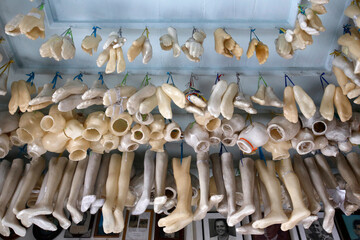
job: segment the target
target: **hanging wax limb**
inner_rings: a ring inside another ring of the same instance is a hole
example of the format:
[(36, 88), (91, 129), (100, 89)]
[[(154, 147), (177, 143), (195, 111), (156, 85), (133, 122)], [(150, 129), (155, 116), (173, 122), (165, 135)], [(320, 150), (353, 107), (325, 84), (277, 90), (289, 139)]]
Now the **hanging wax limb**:
[(118, 191), (118, 181), (120, 173), (121, 163), (121, 155), (119, 154), (112, 154), (110, 159), (108, 177), (107, 176), (106, 187), (106, 200), (104, 204), (102, 209), (103, 219), (103, 224), (104, 232), (108, 234), (109, 233), (113, 232), (115, 228), (115, 219), (113, 211), (113, 208), (115, 208), (115, 203)]
[(167, 217), (160, 219), (158, 223), (158, 227), (166, 227), (162, 230), (167, 233), (171, 233), (176, 232), (183, 228), (192, 222), (193, 216), (191, 209), (191, 202), (192, 194), (190, 172), (191, 156), (182, 159), (182, 164), (181, 159), (177, 158), (173, 158), (173, 163), (174, 175), (177, 189), (178, 193), (178, 197), (176, 209)]
[(289, 220), (288, 219), (282, 208), (280, 184), (275, 174), (275, 161), (267, 161), (267, 167), (262, 160), (256, 160), (255, 165), (258, 172), (261, 180), (264, 184), (270, 200), (270, 204), (271, 208), (270, 213), (264, 218), (256, 221), (251, 225), (255, 228), (260, 228), (262, 229), (274, 224), (281, 224)]
[(229, 220), (230, 218), (236, 210), (235, 193), (236, 189), (236, 185), (234, 171), (233, 164), (232, 155), (230, 152), (226, 152), (221, 154), (221, 167), (223, 176), (223, 180), (226, 192), (227, 200), (227, 222), (229, 226), (233, 226), (234, 225), (230, 225)]
[(210, 196), (209, 189), (210, 180), (209, 175), (209, 157), (208, 152), (199, 152), (201, 153), (197, 153), (197, 167), (199, 175), (200, 193), (200, 200), (199, 205), (194, 213), (193, 221), (197, 221), (201, 220), (206, 217), (207, 212), (211, 210), (213, 206), (217, 204), (223, 199), (223, 195), (214, 195)]
[(70, 212), (71, 216), (73, 222), (77, 224), (83, 219), (83, 214), (79, 210), (77, 207), (77, 203), (78, 197), (81, 191), (80, 190), (84, 183), (84, 181), (87, 165), (88, 165), (89, 157), (87, 156), (86, 158), (78, 162), (73, 178), (71, 185), (71, 187), (68, 201), (66, 207), (69, 212)]
[[(239, 162), (239, 166), (241, 178), (243, 197), (243, 202), (242, 207), (231, 216), (228, 218), (228, 222), (229, 226), (233, 226), (240, 222), (245, 217), (250, 215), (255, 212), (254, 198), (254, 188), (255, 174), (254, 161), (250, 158), (242, 158)], [(255, 189), (256, 192), (258, 190), (256, 189)]]
[(0, 219), (2, 219), (6, 211), (7, 206), (12, 196), (16, 189), (17, 184), (20, 180), (22, 172), (23, 172), (24, 164), (23, 160), (19, 158), (13, 160), (9, 171), (6, 177), (0, 196)]
[(50, 161), (48, 169), (48, 179), (45, 186), (46, 190), (44, 194), (44, 197), (31, 208), (25, 209), (21, 211), (17, 214), (17, 218), (25, 221), (35, 216), (42, 215), (47, 215), (53, 213), (53, 203), (54, 197), (60, 183), (63, 173), (65, 167), (68, 161), (68, 159), (64, 157), (57, 158), (53, 157)]
[(359, 156), (356, 152), (352, 152), (346, 155), (347, 160), (355, 175), (357, 179), (360, 179), (360, 163)]
[(64, 203), (66, 199), (69, 195), (72, 181), (75, 171), (78, 162), (74, 161), (68, 161), (62, 178), (60, 187), (58, 192), (57, 201), (56, 199), (54, 210), (52, 214), (59, 222), (60, 226), (64, 229), (68, 229), (70, 227), (71, 223), (69, 219), (65, 216), (64, 209)]
[(347, 183), (355, 196), (357, 198), (360, 200), (360, 187), (359, 180), (357, 180), (357, 179), (351, 168), (349, 164), (345, 158), (340, 152), (336, 157), (336, 161), (337, 167), (341, 175)]
[(108, 175), (109, 164), (111, 155), (109, 153), (105, 153), (107, 154), (102, 155), (102, 159), (97, 179), (96, 180), (95, 187), (95, 191), (94, 191), (96, 198), (96, 200), (92, 203), (90, 211), (91, 214), (95, 214), (98, 210), (101, 206), (102, 207), (105, 201), (105, 194), (106, 182)]
[(90, 207), (92, 203), (96, 200), (96, 196), (94, 194), (95, 183), (97, 178), (98, 173), (101, 162), (102, 155), (94, 152), (90, 152), (89, 159), (85, 175), (83, 196), (81, 202), (81, 210), (82, 212), (86, 212)]
[(133, 152), (123, 152), (121, 161), (121, 165), (120, 174), (118, 180), (118, 187), (116, 204), (114, 212), (115, 221), (114, 232), (117, 233), (122, 232), (124, 227), (124, 223), (123, 212), (128, 192), (131, 170), (135, 155), (135, 153)]
[(155, 155), (156, 153), (150, 150), (145, 151), (144, 162), (144, 177), (143, 182), (144, 180), (143, 192), (134, 209), (132, 209), (131, 214), (134, 215), (139, 215), (145, 212), (146, 209), (149, 204), (151, 191), (154, 183), (155, 171)]
[(319, 203), (316, 199), (314, 194), (315, 190), (308, 172), (304, 164), (304, 162), (300, 155), (296, 154), (295, 153), (294, 160), (294, 170), (297, 175), (300, 180), (301, 178), (300, 184), (303, 190), (304, 191), (308, 201), (308, 207), (312, 214), (315, 215), (320, 211), (321, 207)]
[(217, 192), (218, 195), (222, 195), (224, 196), (222, 201), (218, 203), (217, 207), (217, 211), (224, 216), (226, 216), (228, 211), (226, 190), (225, 189), (223, 177), (222, 168), (220, 160), (220, 157), (218, 153), (214, 153), (210, 155), (210, 159), (212, 163), (212, 170), (215, 181)]
[(1, 193), (5, 182), (5, 180), (10, 169), (11, 163), (7, 160), (2, 160), (0, 166), (0, 191)]
[[(236, 228), (236, 231), (241, 234), (262, 235), (264, 234), (264, 229), (260, 229), (254, 228), (252, 227), (252, 223), (262, 218), (261, 204), (260, 199), (259, 184), (258, 186), (259, 181), (258, 177), (255, 177), (255, 172), (254, 173), (254, 187), (253, 191), (254, 211), (252, 215), (251, 216), (252, 222), (245, 225), (239, 226), (241, 227)], [(255, 171), (254, 164), (255, 163), (252, 163), (253, 167), (252, 167), (254, 172)], [(246, 158), (243, 158), (243, 162), (244, 160)], [(249, 158), (252, 162), (253, 160)], [(241, 167), (240, 170), (241, 172)]]
[(310, 216), (310, 212), (307, 208), (304, 203), (300, 184), (299, 180), (295, 173), (294, 173), (290, 158), (287, 158), (276, 162), (276, 170), (280, 178), (285, 185), (286, 188), (289, 193), (291, 199), (292, 205), (293, 210), (288, 221), (284, 223), (282, 223), (281, 227), (282, 231), (286, 231), (292, 228), (304, 219), (309, 216)]
[(320, 198), (324, 205), (325, 213), (324, 221), (322, 226), (326, 232), (331, 233), (333, 229), (334, 224), (334, 220), (335, 210), (329, 200), (329, 197), (327, 193), (319, 171), (317, 166), (313, 158), (311, 157), (307, 157), (309, 158), (305, 158), (304, 162), (307, 168), (314, 186)]
[(165, 186), (166, 176), (168, 164), (168, 155), (166, 151), (162, 152), (160, 152), (156, 153), (156, 161), (155, 188), (154, 210), (157, 214), (158, 213), (160, 212), (164, 204), (166, 203), (167, 197), (165, 194)]
[(31, 193), (42, 173), (45, 167), (45, 159), (41, 157), (40, 158), (32, 159), (30, 163), (30, 168), (26, 175), (24, 180), (23, 182), (23, 186), (19, 191), (19, 193), (16, 201), (12, 210), (15, 214), (17, 214), (22, 210), (26, 208), (26, 203)]
[(25, 237), (26, 233), (26, 228), (25, 228), (21, 225), (13, 212), (13, 209), (19, 196), (27, 175), (28, 175), (30, 167), (30, 164), (27, 164), (25, 167), (24, 173), (16, 188), (4, 217), (2, 220), (2, 224), (6, 227), (13, 229), (17, 236), (18, 235), (22, 237)]

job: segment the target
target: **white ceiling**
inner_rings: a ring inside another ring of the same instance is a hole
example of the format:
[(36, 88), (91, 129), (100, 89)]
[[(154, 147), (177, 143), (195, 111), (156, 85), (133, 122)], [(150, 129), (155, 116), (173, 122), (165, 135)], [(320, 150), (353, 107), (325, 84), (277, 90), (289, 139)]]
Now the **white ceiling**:
[[(332, 0), (326, 6), (328, 13), (320, 16), (327, 31), (314, 38), (314, 43), (305, 50), (296, 52), (294, 58), (290, 60), (282, 59), (275, 51), (274, 41), (277, 37), (279, 27), (289, 28), (294, 26), (299, 0), (241, 0), (224, 1), (208, 0), (197, 1), (189, 0), (176, 1), (158, 0), (147, 1), (143, 0), (134, 0), (130, 1), (118, 0), (87, 1), (79, 0), (45, 1), (46, 23), (46, 38), (33, 41), (23, 36), (12, 37), (4, 35), (3, 31), (4, 25), (18, 13), (26, 14), (31, 8), (39, 5), (40, 1), (9, 0), (0, 2), (0, 22), (1, 28), (0, 35), (5, 37), (6, 42), (0, 45), (0, 51), (16, 61), (15, 72), (27, 73), (31, 71), (52, 74), (57, 71), (63, 73), (73, 74), (82, 71), (88, 73), (96, 73), (105, 69), (96, 66), (96, 59), (99, 53), (90, 56), (83, 52), (80, 45), (83, 38), (91, 33), (94, 25), (102, 27), (98, 32), (104, 40), (99, 44), (102, 46), (109, 33), (122, 27), (123, 36), (128, 40), (123, 48), (126, 53), (132, 42), (140, 36), (145, 26), (149, 27), (150, 33), (149, 37), (153, 48), (153, 58), (147, 65), (143, 65), (139, 56), (132, 64), (127, 61), (127, 72), (136, 73), (164, 74), (168, 71), (179, 74), (188, 74), (192, 72), (202, 74), (230, 73), (239, 72), (250, 75), (255, 75), (259, 72), (266, 73), (298, 73), (306, 75), (330, 70), (330, 52), (337, 48), (336, 39), (342, 32), (342, 25), (348, 20), (343, 14), (344, 9), (351, 1)], [(224, 27), (243, 48), (246, 53), (249, 37), (249, 26), (256, 28), (256, 33), (263, 42), (269, 46), (270, 54), (268, 61), (262, 67), (258, 63), (256, 57), (249, 59), (244, 55), (240, 61), (230, 59), (216, 53), (214, 49), (213, 31), (218, 27)], [(183, 54), (178, 58), (173, 58), (172, 53), (161, 50), (159, 43), (159, 37), (165, 33), (168, 26), (173, 26), (178, 29), (179, 41), (181, 45), (190, 37), (193, 26), (205, 29), (207, 36), (204, 43), (205, 52), (201, 58), (200, 64), (191, 62)], [(40, 57), (39, 48), (51, 35), (63, 33), (70, 25), (73, 30), (75, 45), (77, 49), (75, 59), (58, 62), (54, 60)]]

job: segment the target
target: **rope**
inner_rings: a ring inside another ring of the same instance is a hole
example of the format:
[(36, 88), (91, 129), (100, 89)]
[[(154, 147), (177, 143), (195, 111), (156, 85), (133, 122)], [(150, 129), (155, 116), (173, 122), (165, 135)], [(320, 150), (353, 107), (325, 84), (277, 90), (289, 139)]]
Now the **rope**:
[(103, 76), (102, 72), (98, 72), (99, 76), (98, 80), (101, 80), (101, 83), (103, 86), (104, 82)]
[(127, 72), (123, 79), (121, 83), (121, 86), (125, 86), (127, 81), (127, 78), (129, 74)]
[(329, 84), (329, 82), (323, 77), (325, 74), (325, 72), (323, 72), (320, 76), (320, 81), (321, 83), (323, 91), (324, 89), (324, 81), (328, 86)]
[(286, 74), (284, 75), (285, 81), (285, 87), (287, 87), (287, 80), (289, 80), (292, 85), (295, 86), (295, 85), (288, 75)]
[(53, 90), (56, 86), (58, 77), (59, 78), (62, 79), (62, 76), (58, 73), (60, 72), (56, 72), (56, 73), (52, 81), (50, 82), (53, 84), (52, 88)]
[(31, 86), (33, 86), (33, 82), (35, 75), (35, 73), (33, 72), (30, 73), (25, 75), (28, 76), (29, 76), (29, 77), (26, 82), (30, 82), (31, 84)]
[(260, 84), (261, 79), (266, 87), (268, 86), (266, 82), (262, 76), (263, 75), (259, 74), (258, 84), (258, 88), (259, 88)]
[(96, 39), (96, 35), (97, 29), (102, 29), (100, 27), (96, 26), (95, 26), (91, 29), (93, 29), (92, 35), (93, 33), (94, 36)]
[(73, 80), (77, 79), (81, 81), (82, 82), (83, 82), (83, 78), (82, 80), (83, 74), (81, 73), (77, 75), (73, 78)]
[(171, 79), (172, 85), (175, 86), (172, 74), (170, 73), (172, 72), (167, 72), (168, 78), (166, 83), (169, 83), (170, 78)]

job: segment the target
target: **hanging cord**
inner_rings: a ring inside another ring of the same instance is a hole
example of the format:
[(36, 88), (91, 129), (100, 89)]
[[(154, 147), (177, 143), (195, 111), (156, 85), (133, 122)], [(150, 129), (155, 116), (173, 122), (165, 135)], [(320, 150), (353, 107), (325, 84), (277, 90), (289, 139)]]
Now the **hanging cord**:
[(20, 158), (23, 154), (26, 158), (27, 150), (27, 148), (28, 144), (26, 144), (21, 147), (19, 147), (18, 157), (16, 158)]
[(252, 123), (252, 118), (251, 114), (248, 113), (246, 118), (245, 123), (248, 119), (251, 125)]
[(329, 54), (333, 56), (335, 56), (333, 57), (340, 56), (341, 55), (341, 51), (334, 49), (334, 51)]
[(251, 27), (250, 30), (250, 41), (248, 42), (251, 42), (252, 38), (253, 34), (254, 35), (256, 39), (260, 42), (261, 42), (256, 33), (255, 34), (256, 29)]
[(166, 83), (168, 84), (171, 78), (172, 85), (175, 86), (172, 74), (171, 72), (167, 72), (168, 78)]
[(40, 5), (37, 7), (39, 10), (43, 10), (43, 8), (45, 4), (45, 3), (43, 0)]
[(149, 38), (149, 33), (150, 33), (147, 26), (146, 27), (143, 32), (142, 34), (143, 36), (145, 32), (146, 34), (146, 38)]
[(97, 28), (98, 29), (102, 29), (100, 27), (96, 26), (95, 26), (91, 29), (93, 29), (92, 36), (93, 34), (96, 39)]
[(61, 34), (61, 36), (65, 36), (64, 37), (68, 35), (70, 36), (73, 43), (74, 45), (73, 35), (71, 27), (69, 28)]
[(189, 81), (187, 85), (187, 87), (192, 88), (194, 88), (195, 84), (195, 81), (193, 80), (198, 80), (199, 78), (198, 76), (192, 73), (191, 74)]
[(360, 2), (359, 0), (354, 0), (350, 3), (353, 5), (358, 5), (356, 6), (360, 7), (359, 1)]
[(104, 82), (103, 76), (102, 72), (98, 72), (99, 76), (98, 80), (101, 80), (101, 83), (103, 86)]
[(306, 10), (306, 6), (304, 5), (298, 5), (298, 12), (304, 15), (306, 15), (305, 10)]
[(285, 87), (287, 87), (287, 80), (289, 80), (292, 85), (295, 86), (295, 85), (288, 75), (286, 74), (284, 75), (285, 83)]
[(262, 147), (258, 147), (258, 148), (260, 159), (264, 161), (265, 165), (267, 165), (267, 163), (264, 155), (262, 149)]
[(222, 142), (220, 148), (219, 152), (219, 156), (221, 156), (223, 152), (223, 148), (227, 153), (228, 151), (223, 143)]
[(146, 86), (150, 83), (148, 82), (152, 79), (148, 76), (148, 73), (147, 73), (144, 78), (141, 84), (141, 88), (142, 86)]
[(119, 36), (122, 38), (122, 27), (120, 27), (118, 31)]
[(350, 29), (351, 25), (350, 24), (347, 24), (343, 25), (343, 34), (345, 34), (349, 33), (351, 36), (351, 32)]
[(263, 75), (259, 74), (258, 83), (258, 89), (260, 85), (260, 81), (264, 81), (263, 82), (266, 87), (268, 86), (266, 82), (262, 76)]
[(193, 28), (192, 35), (196, 32), (198, 31), (196, 27), (194, 25)]
[(244, 156), (243, 151), (240, 150), (240, 160), (242, 167), (243, 165), (243, 160)]
[(215, 84), (216, 84), (220, 81), (222, 76), (224, 75), (222, 74), (217, 74), (216, 81), (215, 79)]
[(59, 78), (62, 79), (62, 76), (58, 73), (60, 72), (56, 72), (56, 73), (52, 81), (50, 82), (53, 84), (52, 88), (53, 90), (56, 86), (58, 77)]
[(3, 69), (0, 74), (1, 77), (2, 73), (3, 75), (5, 71), (8, 70), (8, 74), (10, 70), (10, 65), (15, 62), (12, 60), (10, 60), (2, 66), (1, 65), (0, 70)]
[(279, 27), (281, 28), (277, 28), (279, 29), (279, 34), (285, 34), (286, 33), (286, 29)]
[(324, 78), (325, 72), (323, 72), (320, 76), (320, 80), (322, 87), (323, 91), (325, 89), (324, 85), (324, 81), (328, 86), (329, 84), (329, 82)]
[(81, 81), (82, 82), (83, 82), (83, 78), (82, 80), (83, 74), (81, 73), (77, 75), (73, 78), (73, 80), (77, 79)]
[(128, 72), (127, 72), (123, 79), (121, 83), (121, 86), (125, 86), (126, 85), (128, 74), (129, 76)]
[(35, 75), (35, 73), (33, 72), (30, 73), (25, 75), (28, 76), (29, 76), (29, 77), (26, 82), (32, 83), (31, 84), (31, 86), (33, 86), (33, 82)]

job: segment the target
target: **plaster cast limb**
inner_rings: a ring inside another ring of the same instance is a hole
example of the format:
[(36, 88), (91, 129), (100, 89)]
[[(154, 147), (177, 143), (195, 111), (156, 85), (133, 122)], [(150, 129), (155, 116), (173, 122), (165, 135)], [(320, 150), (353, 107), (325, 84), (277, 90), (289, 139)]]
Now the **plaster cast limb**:
[(11, 163), (7, 160), (2, 160), (0, 164), (0, 192), (1, 194), (5, 181), (5, 180), (10, 169), (11, 165)]
[(127, 106), (128, 113), (132, 115), (139, 111), (140, 104), (147, 98), (151, 97), (152, 96), (156, 93), (156, 88), (154, 85), (150, 84), (144, 87), (139, 90), (128, 99)]
[(19, 115), (17, 114), (12, 115), (7, 111), (2, 111), (4, 112), (0, 112), (0, 117), (2, 120), (0, 124), (0, 134), (7, 133), (9, 133), (17, 129), (19, 125)]
[(131, 170), (135, 155), (135, 153), (133, 152), (123, 152), (121, 161), (121, 165), (120, 174), (118, 180), (118, 188), (117, 195), (116, 204), (114, 212), (115, 221), (114, 232), (117, 233), (122, 232), (122, 231), (124, 227), (124, 223), (123, 212), (128, 192), (130, 179)]
[(230, 152), (226, 152), (221, 154), (221, 166), (224, 184), (226, 192), (227, 200), (227, 222), (229, 226), (233, 226), (233, 224), (230, 224), (229, 220), (236, 210), (236, 198), (235, 200), (236, 185), (233, 164), (232, 155)]
[(298, 121), (295, 123), (289, 122), (285, 117), (281, 116), (275, 116), (267, 125), (267, 131), (269, 136), (273, 141), (278, 142), (286, 141), (290, 140), (296, 136), (300, 129), (301, 125)]
[(120, 173), (121, 165), (121, 155), (119, 154), (112, 154), (110, 159), (108, 175), (106, 182), (106, 199), (104, 204), (102, 208), (103, 220), (103, 224), (104, 232), (108, 234), (109, 233), (113, 232), (115, 227), (115, 219), (113, 211), (113, 208), (115, 208), (115, 203), (118, 191), (118, 181)]
[(60, 183), (63, 173), (65, 167), (68, 161), (68, 159), (64, 157), (56, 158), (58, 157), (52, 157), (49, 163), (47, 175), (47, 181), (44, 180), (41, 188), (43, 189), (42, 196), (39, 195), (38, 199), (36, 203), (33, 207), (22, 210), (16, 215), (18, 219), (21, 219), (22, 223), (25, 224), (30, 222), (30, 218), (41, 215), (50, 215), (53, 211), (53, 203), (54, 197)]
[(209, 99), (207, 109), (211, 115), (218, 119), (219, 116), (221, 111), (220, 108), (222, 96), (223, 96), (227, 88), (227, 82), (224, 80), (220, 80), (212, 87), (212, 91)]
[(269, 136), (267, 133), (266, 128), (262, 123), (257, 122), (253, 122), (252, 124), (248, 126), (240, 132), (238, 139), (237, 144), (240, 149), (241, 150), (246, 153), (250, 153), (256, 150), (257, 148), (262, 146), (268, 142)]
[(197, 123), (190, 123), (185, 130), (184, 134), (184, 138), (186, 143), (193, 148), (196, 153), (201, 152), (206, 152), (208, 151), (210, 146), (209, 135), (208, 131), (202, 126)]
[(94, 152), (90, 152), (89, 159), (85, 174), (84, 185), (83, 196), (81, 202), (81, 210), (82, 212), (86, 212), (90, 207), (92, 203), (96, 200), (96, 196), (94, 193), (95, 184), (98, 174), (99, 169), (101, 162), (102, 155)]
[(61, 180), (61, 184), (59, 188), (58, 195), (55, 204), (54, 210), (52, 214), (59, 222), (60, 226), (64, 229), (68, 229), (70, 227), (71, 223), (69, 219), (66, 216), (64, 212), (64, 207), (66, 199), (69, 195), (70, 190), (72, 181), (75, 171), (78, 162), (72, 161), (68, 161), (63, 176)]
[(168, 83), (163, 83), (161, 87), (164, 92), (167, 96), (171, 98), (171, 99), (174, 103), (176, 105), (180, 108), (184, 108), (186, 103), (186, 100), (185, 95), (183, 92), (173, 85), (167, 84)]
[(310, 216), (310, 212), (304, 203), (299, 179), (294, 172), (293, 169), (290, 158), (287, 158), (280, 161), (276, 162), (276, 170), (280, 178), (284, 184), (290, 196), (292, 204), (292, 211), (289, 220), (281, 225), (282, 231), (286, 231), (292, 228), (304, 219)]
[(336, 179), (332, 172), (330, 167), (327, 161), (323, 155), (318, 153), (318, 154), (315, 155), (315, 161), (318, 168), (323, 179), (324, 184), (325, 184), (328, 189), (336, 189), (336, 187), (338, 186), (338, 182), (337, 184)]
[(223, 216), (227, 216), (228, 206), (227, 196), (224, 183), (221, 161), (219, 154), (218, 153), (214, 153), (210, 155), (210, 159), (212, 163), (212, 171), (214, 178), (218, 195), (222, 195), (224, 196), (222, 200), (218, 203), (217, 207), (217, 211), (223, 215)]
[(243, 199), (242, 207), (238, 210), (231, 216), (228, 219), (228, 224), (229, 226), (233, 226), (240, 222), (245, 217), (255, 212), (254, 197), (255, 174), (254, 161), (250, 158), (241, 158), (243, 159), (239, 162), (239, 166), (241, 177), (241, 183), (242, 187)]
[[(259, 184), (259, 179), (258, 177), (254, 177), (254, 188), (253, 190), (254, 210), (253, 214), (251, 216), (252, 222), (249, 223), (245, 225), (239, 226), (241, 227), (236, 228), (236, 231), (241, 234), (245, 234), (260, 235), (264, 234), (264, 229), (253, 228), (252, 225), (253, 222), (258, 220), (262, 218), (262, 214), (260, 198), (260, 194), (259, 187), (258, 182)], [(253, 167), (254, 169), (254, 164)]]
[(6, 208), (10, 200), (16, 189), (17, 185), (20, 180), (22, 172), (23, 172), (24, 164), (23, 160), (19, 158), (13, 160), (9, 171), (6, 177), (0, 196), (0, 219), (2, 219), (6, 211)]
[(203, 152), (205, 153), (198, 153), (197, 156), (197, 167), (199, 176), (200, 192), (200, 199), (199, 204), (194, 213), (193, 221), (197, 221), (201, 220), (206, 217), (207, 212), (211, 210), (213, 206), (217, 204), (223, 199), (223, 195), (214, 195), (210, 196), (209, 191), (210, 178), (209, 177), (209, 156), (207, 152)]
[(356, 176), (352, 170), (349, 164), (345, 158), (340, 152), (336, 157), (336, 161), (337, 167), (341, 175), (347, 183), (355, 196), (356, 197), (360, 200), (360, 187), (359, 180), (357, 180)]
[(156, 213), (160, 212), (160, 211), (165, 203), (167, 198), (165, 194), (165, 186), (166, 176), (168, 164), (168, 155), (166, 151), (162, 152), (160, 152), (156, 153), (156, 168), (155, 173), (156, 171), (155, 178), (155, 195), (154, 206), (154, 210)]
[(145, 151), (144, 162), (144, 179), (143, 192), (134, 209), (132, 209), (131, 214), (134, 215), (139, 215), (143, 213), (146, 209), (149, 204), (151, 191), (154, 183), (155, 171), (155, 157), (156, 153), (150, 150)]
[(359, 155), (355, 152), (351, 152), (346, 155), (347, 160), (353, 171), (357, 179), (360, 179), (360, 162)]
[(335, 210), (330, 201), (327, 193), (322, 179), (319, 171), (313, 158), (311, 157), (307, 157), (309, 158), (305, 158), (304, 162), (307, 168), (314, 186), (320, 198), (324, 205), (324, 209), (325, 215), (324, 220), (322, 225), (324, 230), (329, 233), (331, 233), (334, 225), (334, 220)]
[(200, 125), (205, 127), (208, 132), (212, 132), (219, 128), (221, 124), (221, 120), (212, 116), (209, 111), (205, 110), (203, 115), (194, 114), (194, 118), (196, 122)]
[(223, 119), (221, 124), (221, 128), (223, 132), (224, 136), (231, 136), (235, 134), (235, 133), (239, 133), (245, 126), (245, 120), (242, 116), (238, 114), (234, 114), (232, 118), (230, 120), (224, 119)]
[(92, 203), (91, 208), (91, 214), (95, 214), (98, 210), (101, 206), (102, 207), (105, 201), (105, 186), (108, 175), (109, 164), (111, 155), (107, 153), (103, 155), (98, 175), (96, 180), (94, 193), (96, 197), (96, 200)]
[(320, 112), (322, 117), (329, 121), (332, 121), (334, 116), (334, 101), (335, 89), (336, 89), (334, 84), (330, 84), (325, 88), (321, 103), (319, 111)]
[(335, 93), (334, 96), (334, 102), (336, 109), (341, 121), (344, 122), (348, 121), (352, 116), (352, 109), (351, 104), (348, 98), (343, 94), (341, 89), (340, 87), (336, 87)]
[(314, 216), (315, 215), (320, 211), (321, 207), (319, 203), (315, 197), (315, 190), (313, 184), (312, 184), (310, 176), (304, 164), (304, 162), (300, 155), (296, 154), (294, 156), (294, 170), (298, 178), (301, 179), (300, 184), (307, 198), (308, 204), (308, 208), (311, 212)]
[(318, 216), (316, 215), (311, 215), (301, 221), (300, 224), (303, 225), (304, 229), (309, 229), (313, 222), (318, 220)]
[(17, 214), (22, 210), (26, 208), (26, 203), (31, 193), (42, 173), (45, 167), (45, 159), (40, 157), (41, 158), (32, 159), (30, 163), (30, 167), (29, 170), (24, 178), (22, 185), (23, 183), (23, 185), (19, 191), (17, 199), (12, 209), (13, 213)]
[(222, 115), (225, 119), (229, 120), (232, 118), (234, 110), (234, 105), (233, 103), (236, 96), (238, 92), (239, 87), (238, 86), (236, 83), (230, 83), (227, 87), (227, 88), (221, 100), (220, 109), (220, 111)]
[(23, 184), (25, 183), (25, 179), (27, 175), (29, 172), (30, 164), (27, 164), (25, 167), (24, 173), (16, 188), (9, 205), (5, 215), (1, 222), (5, 228), (9, 228), (13, 229), (16, 234), (22, 237), (25, 237), (26, 233), (26, 229), (21, 225), (13, 212), (13, 209), (17, 201), (22, 188), (23, 188)]
[(263, 147), (266, 151), (271, 152), (273, 161), (274, 160), (280, 160), (291, 157), (290, 156), (289, 149), (292, 147), (290, 141), (276, 142), (272, 141), (274, 140), (269, 139), (269, 140)]
[(268, 214), (262, 219), (256, 221), (251, 225), (255, 228), (260, 228), (262, 229), (274, 224), (280, 224), (284, 223), (288, 221), (288, 219), (282, 208), (281, 193), (281, 189), (280, 184), (275, 174), (275, 161), (267, 161), (267, 167), (262, 160), (256, 160), (255, 163), (256, 168), (259, 173), (260, 178), (264, 185), (268, 194), (270, 202), (270, 207), (271, 209), (269, 214)]
[(315, 113), (316, 111), (316, 107), (312, 99), (311, 98), (301, 87), (296, 85), (296, 86), (293, 87), (294, 95), (296, 102), (298, 105), (300, 110), (304, 116), (308, 119), (312, 117)]
[(301, 154), (302, 155), (309, 153), (313, 150), (314, 150), (315, 145), (314, 140), (314, 136), (311, 131), (307, 128), (302, 128), (298, 133), (291, 141), (291, 143), (294, 149), (296, 149), (297, 153)]
[(80, 190), (84, 183), (84, 180), (87, 167), (89, 161), (89, 157), (87, 156), (86, 158), (78, 162), (73, 178), (69, 195), (68, 201), (66, 205), (67, 210), (70, 212), (72, 221), (77, 224), (83, 219), (83, 214), (79, 211), (77, 207), (77, 203), (80, 192)]
[(171, 233), (176, 232), (183, 228), (192, 222), (193, 216), (191, 209), (191, 200), (192, 196), (191, 181), (190, 174), (191, 156), (183, 157), (181, 164), (181, 159), (177, 158), (173, 158), (172, 164), (173, 162), (174, 175), (176, 183), (178, 194), (177, 205), (175, 210), (167, 217), (160, 219), (158, 223), (158, 227), (166, 227), (162, 230), (167, 233)]
[(164, 91), (162, 88), (163, 87), (157, 87), (156, 95), (157, 99), (158, 107), (160, 113), (164, 118), (168, 119), (172, 119), (171, 99)]

